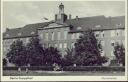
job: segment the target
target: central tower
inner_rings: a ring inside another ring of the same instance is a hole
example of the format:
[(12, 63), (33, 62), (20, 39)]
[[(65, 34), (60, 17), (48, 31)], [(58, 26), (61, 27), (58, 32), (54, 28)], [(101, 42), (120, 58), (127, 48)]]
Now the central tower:
[(61, 3), (59, 6), (59, 14), (64, 14), (64, 5)]
[(64, 12), (64, 5), (61, 3), (59, 6), (59, 13), (57, 14), (55, 14), (55, 22), (57, 23), (61, 23), (61, 24), (65, 22), (67, 20), (67, 16)]

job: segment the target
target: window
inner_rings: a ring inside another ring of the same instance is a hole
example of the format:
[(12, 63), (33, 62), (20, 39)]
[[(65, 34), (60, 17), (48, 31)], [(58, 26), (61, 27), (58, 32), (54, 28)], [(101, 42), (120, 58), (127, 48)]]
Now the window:
[(116, 30), (116, 35), (119, 36), (120, 36), (120, 30)]
[(105, 52), (103, 51), (101, 51), (101, 56), (105, 56)]
[(52, 40), (54, 40), (54, 32), (52, 32)]
[(6, 51), (6, 47), (3, 47), (3, 51)]
[(96, 33), (95, 31), (95, 36), (98, 37), (99, 37), (100, 32), (99, 34), (98, 30)]
[(112, 50), (111, 52), (111, 56), (114, 56), (114, 54)]
[(40, 34), (40, 38), (43, 38), (43, 34), (44, 33)]
[(21, 36), (21, 33), (18, 33), (18, 36)]
[(62, 48), (62, 43), (60, 43), (59, 46), (59, 48)]
[(61, 36), (59, 31), (58, 34), (58, 40), (60, 40), (60, 36)]
[(117, 43), (120, 44), (121, 44), (121, 40), (117, 40)]
[(56, 49), (58, 46), (56, 43), (55, 45)]
[(82, 27), (77, 27), (78, 30), (82, 29), (80, 28)]
[(64, 38), (66, 41), (67, 37), (68, 32), (66, 31), (64, 31)]
[(9, 37), (9, 34), (6, 34), (6, 37)]
[(26, 38), (26, 43), (30, 42), (29, 41), (29, 38)]
[(116, 24), (117, 27), (121, 26), (121, 24)]
[(71, 38), (74, 39), (75, 39), (75, 33), (73, 33)]
[(73, 41), (71, 44), (71, 48), (75, 48), (75, 43)]
[(111, 42), (111, 46), (114, 46), (115, 42), (113, 39)]
[(48, 47), (51, 47), (51, 44), (49, 42)]
[(111, 37), (114, 37), (115, 35), (115, 30), (111, 30)]
[(67, 43), (64, 43), (64, 48), (67, 48)]
[(80, 35), (80, 33), (76, 33), (76, 38), (79, 39)]
[(122, 40), (122, 43), (125, 47), (125, 40)]
[(122, 30), (122, 36), (125, 36), (125, 32), (126, 31)]
[(104, 35), (104, 31), (101, 32), (101, 36), (103, 39)]
[(48, 31), (46, 34), (46, 40), (48, 40)]
[(105, 46), (105, 41), (101, 41), (101, 45), (104, 46)]
[(98, 28), (102, 26), (101, 25), (97, 25), (94, 27)]
[(32, 31), (31, 34), (35, 34), (36, 33)]

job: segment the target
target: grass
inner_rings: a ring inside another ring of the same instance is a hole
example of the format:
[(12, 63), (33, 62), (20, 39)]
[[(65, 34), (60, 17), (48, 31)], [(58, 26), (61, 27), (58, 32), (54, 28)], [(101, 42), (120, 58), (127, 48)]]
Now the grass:
[(105, 72), (101, 71), (97, 71), (93, 72), (87, 71), (30, 71), (27, 73), (24, 71), (19, 72), (16, 70), (4, 70), (3, 72), (3, 76), (124, 76), (125, 74), (125, 72), (117, 71), (118, 72), (114, 71), (116, 72), (108, 71), (110, 72), (107, 71), (103, 71)]

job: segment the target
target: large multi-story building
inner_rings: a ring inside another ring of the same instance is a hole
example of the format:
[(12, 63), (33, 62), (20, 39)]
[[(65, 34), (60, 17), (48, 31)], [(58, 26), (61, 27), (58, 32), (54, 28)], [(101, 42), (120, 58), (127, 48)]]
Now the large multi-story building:
[(64, 13), (64, 5), (61, 3), (59, 6), (59, 13), (57, 14), (55, 14), (55, 20), (48, 22), (32, 24), (27, 25), (21, 28), (9, 29), (7, 29), (5, 33), (3, 35), (3, 52), (4, 56), (2, 57), (6, 57), (5, 54), (9, 51), (10, 47), (10, 45), (14, 40), (19, 39), (24, 40), (22, 41), (26, 44), (28, 41), (30, 37), (39, 37), (41, 40), (42, 46), (48, 47), (50, 46), (57, 47), (62, 53), (62, 55), (65, 55), (65, 51), (67, 48), (71, 48), (74, 47), (74, 44), (81, 34), (83, 32), (89, 30), (87, 29), (92, 29), (95, 33), (96, 38), (100, 41), (103, 47), (102, 55), (103, 55), (107, 56), (111, 61), (114, 57), (113, 49), (116, 42), (125, 44), (125, 16), (108, 17), (102, 16), (96, 16), (79, 18), (77, 15), (76, 18), (72, 19), (70, 14), (69, 17)]

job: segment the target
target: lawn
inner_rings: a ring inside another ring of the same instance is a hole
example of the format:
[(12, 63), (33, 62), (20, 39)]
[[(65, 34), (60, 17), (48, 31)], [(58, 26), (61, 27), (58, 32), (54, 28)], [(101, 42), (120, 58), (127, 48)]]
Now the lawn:
[(27, 74), (25, 71), (19, 72), (16, 70), (11, 70), (7, 71), (9, 70), (4, 70), (3, 72), (3, 76), (124, 76), (125, 74), (125, 72), (117, 71), (119, 72), (115, 71), (114, 72), (110, 71), (111, 72), (106, 71), (102, 72), (104, 71), (97, 71), (93, 72), (87, 71), (29, 71)]

